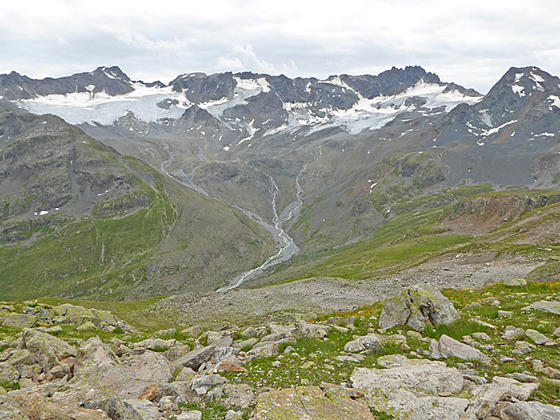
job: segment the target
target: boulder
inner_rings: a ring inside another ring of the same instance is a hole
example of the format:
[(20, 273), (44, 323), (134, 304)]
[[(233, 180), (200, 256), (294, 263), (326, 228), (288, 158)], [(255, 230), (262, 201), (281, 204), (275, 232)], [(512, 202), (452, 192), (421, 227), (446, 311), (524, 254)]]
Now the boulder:
[(192, 351), (186, 354), (175, 361), (175, 364), (180, 366), (187, 367), (197, 370), (202, 364), (207, 362), (213, 357), (216, 352), (216, 348), (213, 344), (209, 346), (203, 347)]
[(385, 303), (380, 318), (379, 323), (380, 329), (387, 329), (399, 325), (404, 325), (422, 333), (426, 325), (438, 326), (452, 323), (460, 318), (459, 314), (451, 302), (436, 289), (429, 286), (421, 286), (417, 285), (400, 291), (398, 295), (390, 299)]
[(35, 315), (26, 313), (22, 314), (15, 313), (11, 313), (6, 316), (3, 321), (2, 325), (11, 327), (16, 328), (30, 328), (34, 326), (37, 321), (37, 317)]
[(517, 402), (508, 406), (501, 411), (502, 419), (505, 420), (555, 420), (560, 419), (560, 408), (559, 406), (543, 404), (535, 401), (527, 402), (523, 401), (521, 402)]
[(391, 413), (396, 418), (409, 418), (413, 419), (430, 418), (452, 419), (458, 420), (468, 406), (469, 400), (456, 396), (463, 390), (464, 384), (463, 376), (457, 369), (448, 367), (442, 362), (413, 359), (402, 359), (391, 361), (397, 366), (386, 369), (373, 369), (359, 368), (355, 370), (351, 378), (353, 387), (365, 390), (371, 407), (376, 410)]
[(507, 340), (516, 340), (522, 337), (525, 333), (525, 331), (521, 328), (520, 328), (513, 326), (506, 326), (504, 333), (501, 337)]
[(298, 322), (298, 334), (304, 337), (319, 339), (325, 339), (332, 327), (326, 325), (316, 324), (311, 323), (303, 321)]
[(191, 387), (197, 394), (202, 395), (206, 394), (210, 389), (216, 386), (221, 385), (229, 381), (225, 378), (216, 374), (209, 375), (205, 375), (197, 376), (191, 381)]
[(46, 333), (31, 329), (23, 329), (19, 348), (28, 350), (35, 360), (41, 365), (43, 369), (47, 371), (57, 364), (59, 360), (71, 356), (77, 357), (77, 350), (64, 341), (56, 337)]
[(473, 347), (458, 341), (444, 334), (440, 338), (438, 348), (439, 352), (443, 358), (454, 357), (468, 361), (479, 361), (485, 364), (490, 364), (490, 358), (479, 350)]
[(541, 300), (543, 301), (538, 301), (531, 304), (523, 308), (523, 310), (534, 310), (560, 315), (560, 301), (555, 301)]
[(85, 322), (76, 328), (76, 330), (81, 332), (88, 331), (92, 331), (96, 330), (97, 327), (95, 325), (92, 321), (87, 321)]
[(546, 343), (552, 341), (548, 337), (538, 331), (532, 329), (528, 329), (525, 331), (525, 335), (538, 345), (542, 345)]
[(224, 395), (224, 402), (227, 407), (246, 408), (253, 402), (254, 398), (254, 394), (253, 390), (250, 385), (246, 384), (233, 384), (227, 383), (221, 387), (222, 394)]
[(364, 336), (360, 336), (349, 342), (344, 346), (344, 350), (349, 353), (360, 353), (365, 351), (370, 352), (377, 351), (382, 348), (382, 341), (381, 337), (375, 334), (369, 334)]
[(202, 412), (197, 410), (189, 410), (191, 411), (184, 412), (176, 416), (175, 415), (176, 420), (201, 420), (202, 418)]
[(486, 418), (491, 414), (500, 401), (505, 400), (513, 400), (522, 401), (527, 400), (530, 396), (537, 388), (539, 384), (531, 383), (521, 383), (514, 379), (499, 377), (494, 377), (491, 383), (482, 385), (474, 390), (471, 402), (466, 413), (471, 418)]
[(9, 364), (4, 362), (5, 363), (0, 363), (0, 384), (3, 383), (12, 383), (18, 380), (20, 376), (20, 373), (16, 368)]
[(526, 287), (527, 285), (527, 283), (525, 279), (521, 278), (516, 278), (512, 279), (507, 279), (502, 282), (505, 286), (514, 287)]
[(295, 388), (281, 389), (263, 393), (258, 397), (256, 411), (252, 418), (256, 420), (297, 419), (313, 419), (336, 420), (342, 419), (365, 420), (370, 420), (374, 419), (362, 394), (354, 390), (334, 385), (327, 384), (322, 388), (315, 386), (300, 386)]
[(173, 379), (170, 365), (166, 358), (160, 353), (148, 351), (140, 355), (128, 358), (120, 362), (114, 362), (111, 354), (104, 348), (97, 347), (97, 355), (103, 362), (103, 367), (83, 360), (75, 369), (73, 382), (74, 388), (68, 391), (77, 398), (79, 397), (78, 388), (83, 390), (87, 394), (86, 399), (97, 399), (115, 397), (126, 399), (137, 399), (145, 390), (147, 386), (152, 384), (167, 385)]

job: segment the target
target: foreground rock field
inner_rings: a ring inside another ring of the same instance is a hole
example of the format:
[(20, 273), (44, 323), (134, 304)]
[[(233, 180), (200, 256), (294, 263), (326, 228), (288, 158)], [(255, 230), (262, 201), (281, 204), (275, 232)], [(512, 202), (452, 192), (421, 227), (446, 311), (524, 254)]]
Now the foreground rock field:
[(556, 283), (528, 283), (523, 279), (513, 279), (480, 289), (449, 289), (442, 292), (428, 286), (414, 286), (400, 291), (392, 299), (347, 312), (340, 312), (286, 324), (271, 322), (244, 327), (204, 330), (196, 325), (183, 325), (157, 331), (140, 331), (106, 311), (65, 304), (56, 306), (39, 301), (3, 303), (0, 307), (0, 418), (5, 419), (288, 419), (559, 419), (560, 411), (560, 285)]

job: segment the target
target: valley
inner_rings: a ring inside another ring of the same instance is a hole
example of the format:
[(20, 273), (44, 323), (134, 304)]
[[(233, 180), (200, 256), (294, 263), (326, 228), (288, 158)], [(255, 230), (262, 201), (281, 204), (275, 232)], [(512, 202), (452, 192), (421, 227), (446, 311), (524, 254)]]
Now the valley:
[[(557, 414), (560, 398), (558, 346), (558, 278), (560, 271), (560, 79), (536, 67), (510, 68), (486, 94), (445, 81), (418, 66), (391, 69), (375, 75), (335, 75), (322, 79), (240, 72), (180, 74), (169, 83), (134, 81), (115, 65), (59, 78), (34, 79), (14, 73), (0, 75), (0, 411), (5, 418), (234, 419), (314, 418), (388, 418), (521, 419), (541, 413)], [(388, 376), (391, 372), (411, 380), (393, 382)], [(422, 380), (436, 388), (423, 390)]]

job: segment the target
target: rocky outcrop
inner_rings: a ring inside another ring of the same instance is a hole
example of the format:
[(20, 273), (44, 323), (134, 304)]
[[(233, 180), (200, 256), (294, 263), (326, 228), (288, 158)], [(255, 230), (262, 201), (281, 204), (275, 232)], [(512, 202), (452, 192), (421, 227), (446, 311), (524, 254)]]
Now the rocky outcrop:
[(423, 331), (426, 325), (438, 326), (451, 323), (459, 319), (459, 314), (450, 301), (437, 290), (429, 286), (414, 286), (410, 288), (404, 289), (395, 296), (387, 301), (384, 306), (379, 321), (379, 325), (381, 329), (387, 329), (399, 325), (405, 325), (417, 331)]
[(343, 419), (370, 420), (374, 419), (362, 394), (354, 390), (326, 383), (322, 388), (315, 386), (303, 386), (266, 392), (260, 395), (257, 402), (256, 412), (251, 418), (255, 420), (298, 419), (317, 419), (334, 420)]
[(537, 402), (517, 402), (506, 407), (502, 412), (502, 420), (555, 420), (560, 418), (560, 407), (551, 405), (544, 404)]
[(360, 368), (355, 370), (351, 378), (353, 387), (364, 390), (371, 406), (376, 410), (384, 412), (401, 419), (439, 418), (444, 419), (474, 419), (487, 418), (501, 402), (507, 402), (512, 398), (521, 401), (528, 399), (538, 385), (533, 383), (525, 384), (509, 378), (495, 377), (492, 383), (474, 386), (473, 382), (466, 380), (458, 369), (449, 367), (443, 362), (420, 360), (409, 360), (405, 358), (393, 358), (391, 367), (387, 369), (372, 369)]

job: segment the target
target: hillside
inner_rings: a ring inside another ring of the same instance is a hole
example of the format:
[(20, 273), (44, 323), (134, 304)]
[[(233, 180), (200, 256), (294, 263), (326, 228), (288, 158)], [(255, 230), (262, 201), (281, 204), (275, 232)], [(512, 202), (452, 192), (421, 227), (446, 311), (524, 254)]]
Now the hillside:
[[(7, 106), (1, 109), (2, 133), (0, 140), (0, 194), (2, 202), (0, 248), (0, 295), (7, 299), (29, 298), (49, 295), (117, 298), (146, 296), (223, 285), (223, 279), (247, 268), (265, 258), (272, 246), (266, 232), (242, 213), (181, 186), (137, 159), (123, 156), (55, 116), (36, 116)], [(246, 254), (249, 258), (239, 261), (239, 256)], [(212, 229), (220, 224), (221, 230)]]

